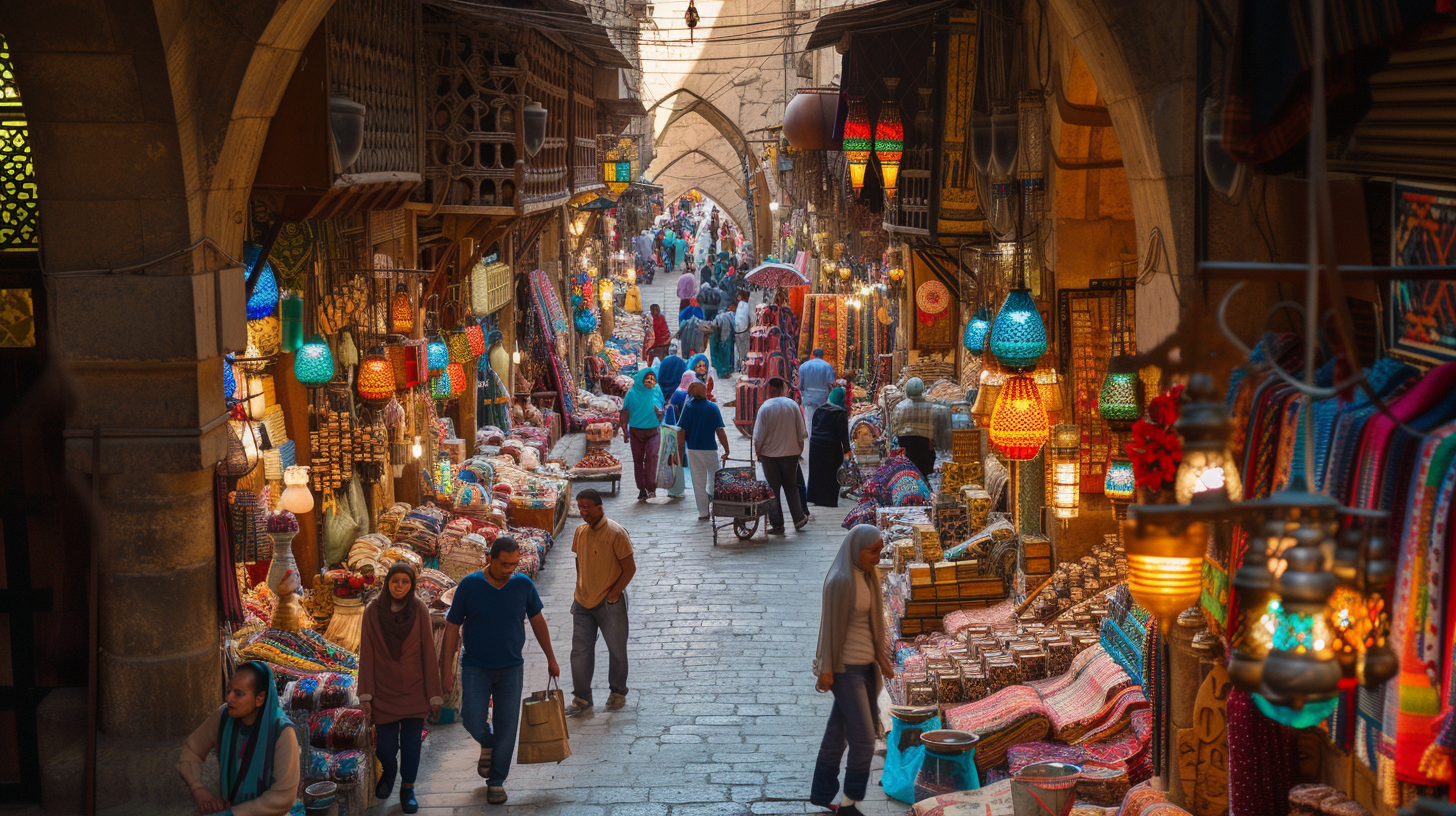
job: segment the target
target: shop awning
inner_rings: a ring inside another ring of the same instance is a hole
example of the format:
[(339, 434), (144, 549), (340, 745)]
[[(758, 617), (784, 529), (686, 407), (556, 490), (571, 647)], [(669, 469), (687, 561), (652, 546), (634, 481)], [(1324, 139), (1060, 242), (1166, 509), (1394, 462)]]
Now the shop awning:
[(925, 24), (942, 10), (961, 5), (963, 0), (882, 0), (875, 3), (853, 7), (821, 17), (810, 36), (807, 47), (810, 50), (836, 45), (845, 33), (879, 32)]
[(610, 40), (604, 28), (590, 18), (583, 4), (573, 0), (427, 0), (429, 4), (450, 10), (488, 23), (516, 28), (525, 27), (541, 31), (568, 49), (583, 52), (588, 59), (603, 67), (632, 69), (633, 65)]
[(613, 116), (622, 117), (643, 117), (647, 116), (647, 111), (640, 99), (633, 97), (624, 99), (597, 99), (596, 103), (600, 111)]

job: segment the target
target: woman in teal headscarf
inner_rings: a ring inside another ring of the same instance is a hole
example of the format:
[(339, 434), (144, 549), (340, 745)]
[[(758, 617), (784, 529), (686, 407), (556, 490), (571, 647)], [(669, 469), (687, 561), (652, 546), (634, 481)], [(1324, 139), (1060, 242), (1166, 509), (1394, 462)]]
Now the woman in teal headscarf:
[[(200, 814), (227, 813), (233, 816), (280, 816), (289, 813), (295, 803), (300, 775), (300, 753), (297, 735), (279, 705), (276, 685), (270, 668), (259, 660), (241, 664), (232, 674), (224, 705), (215, 710), (185, 742), (177, 768), (191, 790)], [(203, 761), (215, 749), (219, 755), (221, 795), (214, 795), (200, 779)]]
[(816, 409), (811, 419), (811, 431), (809, 441), (809, 466), (808, 501), (819, 506), (836, 507), (839, 498), (838, 469), (851, 450), (848, 426), (849, 415), (846, 406), (846, 390), (842, 387), (835, 387), (830, 391), (827, 402)]
[(716, 403), (716, 397), (714, 393), (715, 382), (711, 372), (711, 366), (708, 356), (703, 353), (697, 353), (688, 359), (687, 370), (693, 373), (696, 379), (705, 385), (709, 400)]
[(633, 457), (635, 481), (639, 489), (638, 500), (644, 500), (655, 496), (658, 461), (659, 432), (665, 404), (662, 391), (657, 384), (657, 372), (649, 368), (643, 368), (634, 375), (634, 384), (624, 397), (620, 418), (625, 442), (629, 443)]

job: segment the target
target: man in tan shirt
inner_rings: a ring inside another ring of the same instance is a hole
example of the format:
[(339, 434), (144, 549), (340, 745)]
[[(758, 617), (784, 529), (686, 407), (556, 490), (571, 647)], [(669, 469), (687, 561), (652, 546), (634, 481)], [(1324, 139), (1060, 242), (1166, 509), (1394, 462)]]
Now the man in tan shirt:
[(574, 701), (566, 710), (567, 716), (578, 716), (591, 710), (596, 641), (599, 630), (609, 653), (609, 687), (611, 692), (606, 704), (608, 711), (623, 708), (628, 690), (627, 640), (628, 634), (627, 599), (624, 593), (636, 570), (630, 537), (621, 526), (605, 517), (600, 493), (592, 488), (577, 492), (576, 501), (584, 523), (575, 530), (572, 547), (576, 557), (577, 577), (572, 610), (574, 627), (571, 660)]

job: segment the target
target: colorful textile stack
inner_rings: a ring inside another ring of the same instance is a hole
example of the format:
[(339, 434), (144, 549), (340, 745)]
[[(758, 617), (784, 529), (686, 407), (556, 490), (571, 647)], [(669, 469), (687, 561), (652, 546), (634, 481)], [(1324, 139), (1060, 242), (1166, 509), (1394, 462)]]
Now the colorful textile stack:
[(439, 536), (445, 525), (447, 514), (431, 504), (411, 509), (400, 522), (395, 537), (396, 542), (410, 547), (423, 558), (433, 558), (438, 554)]
[(767, 482), (757, 479), (752, 468), (722, 468), (714, 473), (713, 496), (716, 501), (750, 503), (768, 500), (773, 496)]

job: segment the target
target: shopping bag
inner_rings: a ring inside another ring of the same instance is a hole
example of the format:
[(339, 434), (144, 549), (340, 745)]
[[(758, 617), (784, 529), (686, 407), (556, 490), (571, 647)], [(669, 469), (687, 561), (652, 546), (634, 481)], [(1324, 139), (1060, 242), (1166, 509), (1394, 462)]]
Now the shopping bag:
[(556, 680), (552, 677), (546, 690), (535, 692), (522, 701), (517, 758), (517, 764), (559, 763), (571, 755), (568, 739), (565, 715), (564, 694), (556, 684)]
[(680, 430), (677, 426), (664, 424), (659, 429), (659, 444), (658, 465), (656, 477), (656, 485), (658, 489), (670, 490), (676, 486), (677, 475), (681, 464), (678, 439)]

